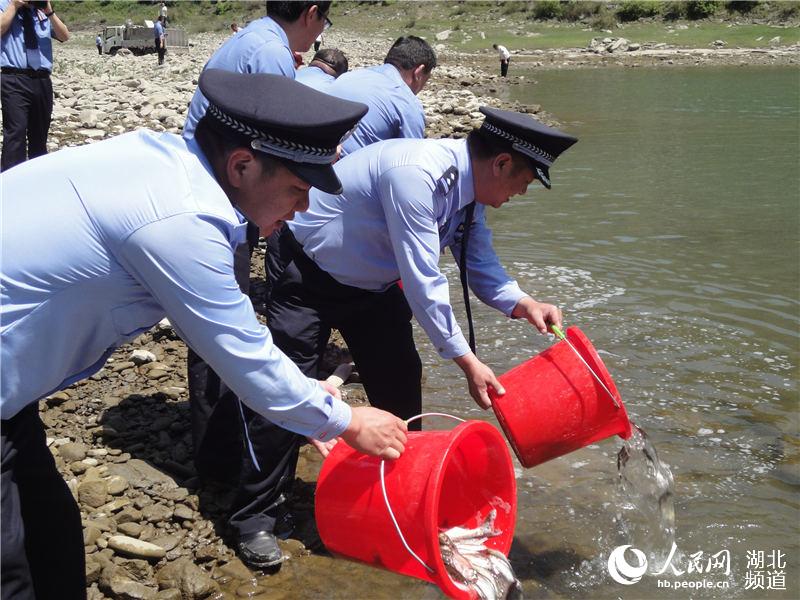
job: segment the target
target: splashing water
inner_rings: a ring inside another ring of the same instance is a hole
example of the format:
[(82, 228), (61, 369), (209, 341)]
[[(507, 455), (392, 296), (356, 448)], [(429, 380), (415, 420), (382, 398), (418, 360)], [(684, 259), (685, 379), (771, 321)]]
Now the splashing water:
[(660, 461), (655, 448), (643, 430), (632, 423), (633, 435), (624, 444), (617, 456), (618, 478), (619, 511), (617, 517), (631, 544), (647, 553), (650, 558), (661, 557), (670, 550), (675, 539), (675, 518), (673, 494), (673, 476), (668, 465)]

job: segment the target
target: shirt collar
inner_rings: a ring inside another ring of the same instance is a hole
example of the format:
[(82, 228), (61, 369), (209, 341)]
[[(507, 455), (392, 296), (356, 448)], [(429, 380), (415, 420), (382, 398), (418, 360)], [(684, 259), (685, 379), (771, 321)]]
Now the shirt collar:
[(277, 34), (285, 46), (291, 50), (289, 43), (288, 37), (286, 33), (282, 27), (275, 20), (268, 16), (264, 17), (264, 22), (268, 29), (269, 29)]
[(398, 69), (393, 65), (389, 63), (385, 63), (372, 68), (398, 83), (402, 84), (407, 87), (407, 86), (400, 73)]
[[(247, 240), (246, 229), (247, 231), (247, 218), (239, 211), (237, 207), (232, 204), (230, 205), (238, 221), (238, 225), (233, 227), (234, 234), (233, 239), (233, 247)], [(195, 138), (185, 140), (187, 148), (198, 160), (205, 170), (209, 173), (210, 177), (216, 181), (216, 177), (212, 168), (206, 157)]]

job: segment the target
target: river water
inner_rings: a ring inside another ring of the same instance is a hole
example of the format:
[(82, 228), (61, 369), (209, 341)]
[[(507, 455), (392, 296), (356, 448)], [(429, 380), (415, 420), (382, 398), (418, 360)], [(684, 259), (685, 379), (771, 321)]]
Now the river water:
[[(665, 572), (657, 576), (673, 549), (666, 547), (637, 584), (623, 585), (610, 578), (606, 565), (611, 552), (620, 545), (633, 544), (617, 516), (616, 456), (621, 440), (608, 440), (532, 469), (517, 468), (519, 492), (518, 525), (510, 559), (529, 596), (549, 598), (796, 598), (800, 593), (800, 495), (798, 424), (798, 366), (800, 359), (800, 73), (795, 68), (733, 68), (564, 70), (525, 73), (530, 84), (508, 88), (509, 98), (545, 106), (580, 140), (552, 169), (553, 190), (533, 189), (490, 215), (498, 253), (512, 275), (539, 299), (560, 305), (567, 325), (578, 325), (593, 342), (613, 376), (632, 419), (645, 429), (674, 475), (676, 546)], [(526, 326), (473, 303), (480, 357), (499, 374), (554, 343)], [(459, 370), (436, 356), (422, 334), (417, 338), (426, 365), (425, 408), (497, 422), (469, 401)], [(444, 258), (454, 303), (460, 306), (457, 270)]]

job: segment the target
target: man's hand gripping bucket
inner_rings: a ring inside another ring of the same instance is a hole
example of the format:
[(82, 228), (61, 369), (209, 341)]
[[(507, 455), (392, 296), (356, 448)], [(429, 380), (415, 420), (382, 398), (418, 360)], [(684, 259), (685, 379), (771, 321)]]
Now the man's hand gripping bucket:
[[(502, 435), (493, 425), (480, 421), (466, 421), (449, 431), (433, 430), (409, 433), (405, 451), (398, 460), (383, 462), (380, 458), (367, 456), (342, 443), (335, 445), (323, 463), (316, 487), (315, 514), (320, 537), (329, 551), (371, 565), (431, 582), (452, 598), (475, 599), (475, 594), (451, 579), (442, 560), (438, 535), (441, 531), (456, 526), (472, 528), (482, 523), (492, 509), (496, 510), (495, 528), (503, 533), (489, 539), (486, 545), (507, 555), (511, 546), (516, 520), (516, 484), (511, 456)], [(382, 482), (381, 469), (386, 472)]]
[(510, 443), (522, 465), (527, 468), (568, 453), (613, 435), (618, 435), (626, 439), (631, 436), (631, 426), (623, 403), (611, 376), (589, 340), (577, 327), (570, 327), (561, 341), (524, 363), (512, 369), (498, 378), (507, 393), (500, 397), (490, 390), (493, 409)]

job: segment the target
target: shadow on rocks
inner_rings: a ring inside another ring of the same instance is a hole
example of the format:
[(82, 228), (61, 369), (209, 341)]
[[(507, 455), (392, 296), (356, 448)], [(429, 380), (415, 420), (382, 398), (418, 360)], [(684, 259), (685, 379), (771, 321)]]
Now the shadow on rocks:
[[(139, 488), (156, 503), (182, 501), (184, 495), (196, 496), (197, 509), (202, 517), (213, 524), (215, 534), (232, 548), (236, 545), (227, 525), (229, 508), (235, 492), (235, 484), (203, 480), (197, 475), (193, 461), (189, 404), (185, 401), (175, 401), (160, 393), (151, 395), (129, 394), (116, 405), (106, 408), (100, 420), (102, 434), (108, 447), (117, 449), (123, 453), (113, 457), (117, 464), (110, 466), (110, 473), (124, 476), (133, 488)], [(293, 554), (302, 553), (326, 554), (318, 534), (314, 518), (314, 498), (316, 479), (322, 459), (309, 444), (301, 448), (297, 475), (289, 502), (296, 527), (288, 540), (280, 544)], [(174, 490), (186, 489), (183, 494)]]
[(163, 500), (174, 500), (184, 494), (174, 490), (184, 488), (187, 494), (197, 496), (197, 509), (203, 517), (212, 523), (217, 536), (225, 539), (226, 515), (232, 494), (231, 487), (213, 483), (203, 483), (197, 476), (193, 463), (189, 404), (185, 401), (173, 402), (164, 394), (156, 393), (152, 395), (133, 394), (126, 396), (115, 406), (107, 407), (100, 420), (104, 437), (108, 446), (123, 451), (117, 458), (117, 466), (112, 469), (125, 477), (133, 488), (140, 488), (156, 502)]

